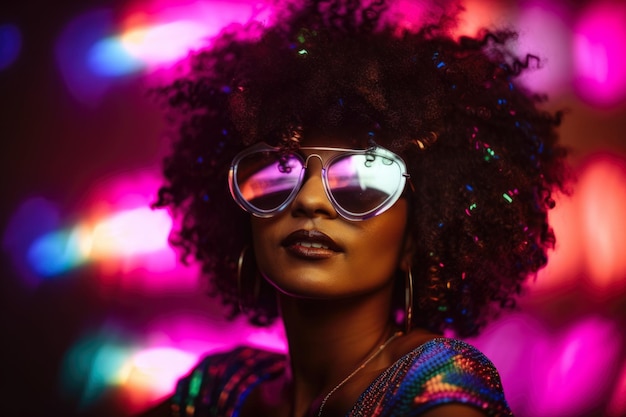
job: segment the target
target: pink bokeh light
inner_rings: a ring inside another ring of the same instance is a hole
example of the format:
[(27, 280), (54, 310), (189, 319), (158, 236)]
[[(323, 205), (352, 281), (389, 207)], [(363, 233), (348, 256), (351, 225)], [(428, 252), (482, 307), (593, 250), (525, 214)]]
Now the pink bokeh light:
[(535, 91), (549, 94), (552, 99), (559, 96), (569, 89), (573, 75), (571, 56), (572, 52), (571, 39), (571, 17), (565, 7), (554, 2), (546, 1), (537, 1), (524, 4), (520, 9), (516, 24), (516, 29), (520, 34), (519, 46), (519, 55), (531, 54), (539, 58), (539, 68), (525, 73), (521, 77), (522, 82), (531, 87)]
[[(477, 338), (471, 341), (491, 359), (500, 373), (507, 398), (514, 412), (519, 415), (538, 417), (549, 417), (580, 415), (579, 412), (590, 409), (609, 393), (614, 361), (618, 358), (622, 345), (619, 330), (613, 321), (597, 316), (585, 316), (558, 332), (547, 328), (546, 324), (527, 314), (519, 312), (503, 318), (490, 326)], [(589, 381), (594, 381), (593, 390), (589, 386)]]
[(592, 157), (580, 177), (577, 187), (580, 202), (583, 238), (580, 242), (585, 248), (587, 269), (594, 288), (602, 292), (613, 292), (626, 286), (626, 218), (626, 160), (614, 155), (604, 154)]
[(73, 208), (80, 214), (62, 213), (57, 206), (40, 198), (29, 199), (16, 210), (3, 238), (3, 246), (10, 253), (24, 280), (33, 285), (44, 279), (67, 276), (71, 272), (85, 265), (91, 265), (98, 272), (97, 278), (103, 289), (138, 291), (142, 293), (182, 292), (199, 290), (198, 266), (183, 266), (176, 251), (169, 246), (168, 237), (172, 227), (172, 220), (167, 210), (154, 210), (149, 207), (155, 200), (160, 181), (158, 173), (153, 170), (141, 170), (136, 172), (130, 172), (95, 183), (82, 201), (80, 206)]
[(76, 17), (66, 25), (56, 42), (56, 53), (57, 63), (67, 87), (74, 97), (85, 105), (98, 104), (107, 91), (115, 85), (117, 78), (154, 71), (168, 67), (185, 57), (189, 52), (207, 44), (209, 40), (227, 26), (234, 23), (244, 24), (252, 20), (269, 22), (272, 10), (260, 1), (188, 1), (184, 2), (168, 0), (127, 4), (124, 12), (116, 13), (107, 9), (94, 9)]
[(615, 154), (599, 153), (587, 157), (577, 169), (577, 178), (571, 196), (563, 195), (558, 196), (556, 208), (549, 214), (557, 239), (556, 250), (552, 253), (547, 267), (541, 271), (537, 280), (528, 288), (535, 293), (555, 293), (555, 291), (566, 291), (578, 285), (583, 285), (594, 294), (603, 297), (623, 290), (626, 286), (626, 219), (626, 159)]
[(626, 361), (624, 361), (621, 366), (620, 372), (616, 382), (614, 385), (614, 389), (607, 405), (606, 412), (607, 417), (622, 417), (626, 415)]
[[(124, 387), (125, 405), (133, 410), (139, 411), (171, 394), (177, 380), (190, 371), (192, 366), (205, 355), (227, 350), (239, 345), (253, 346), (277, 352), (286, 352), (286, 343), (282, 325), (280, 321), (266, 328), (255, 328), (242, 318), (232, 321), (218, 318), (223, 314), (214, 307), (213, 311), (203, 310), (193, 310), (165, 315), (155, 318), (144, 331), (140, 349), (131, 357), (129, 356), (124, 366), (132, 370)], [(180, 359), (174, 361), (164, 360), (164, 354)], [(137, 358), (144, 358), (140, 362)]]
[[(585, 410), (591, 410), (608, 392), (615, 361), (618, 357), (622, 344), (620, 333), (613, 323), (601, 317), (587, 317), (559, 334), (555, 334), (546, 340), (538, 340), (531, 357), (534, 377), (531, 390), (532, 394), (531, 398), (532, 408), (528, 414), (538, 417), (547, 416), (552, 417), (578, 415)], [(589, 385), (593, 380), (593, 390)]]
[(576, 88), (581, 98), (593, 105), (600, 106), (613, 106), (622, 102), (626, 97), (626, 57), (623, 53), (626, 49), (626, 3), (617, 1), (590, 2), (588, 7), (582, 11), (575, 29), (574, 42), (574, 63), (576, 71)]

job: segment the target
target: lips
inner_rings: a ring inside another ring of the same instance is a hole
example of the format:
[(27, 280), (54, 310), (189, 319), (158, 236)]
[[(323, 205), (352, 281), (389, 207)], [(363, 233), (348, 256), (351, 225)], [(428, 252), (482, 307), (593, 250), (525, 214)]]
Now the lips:
[(290, 253), (301, 258), (314, 259), (323, 259), (344, 251), (331, 237), (317, 230), (298, 230), (288, 235), (281, 243)]

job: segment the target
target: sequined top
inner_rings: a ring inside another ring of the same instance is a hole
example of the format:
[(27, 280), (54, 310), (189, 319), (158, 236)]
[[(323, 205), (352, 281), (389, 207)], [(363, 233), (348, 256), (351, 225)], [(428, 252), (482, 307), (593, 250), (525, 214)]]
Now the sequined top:
[[(506, 402), (499, 376), (493, 364), (478, 350), (465, 342), (444, 338), (436, 338), (416, 348), (401, 358), (377, 377), (361, 395), (347, 416), (354, 417), (361, 416), (373, 417), (416, 416), (438, 405), (453, 403), (460, 403), (480, 408), (487, 416), (513, 416)], [(179, 381), (172, 403), (173, 415), (177, 417), (237, 417), (248, 394), (260, 383), (280, 376), (285, 370), (287, 363), (284, 355), (247, 347), (241, 347), (228, 352), (207, 356), (185, 377)]]

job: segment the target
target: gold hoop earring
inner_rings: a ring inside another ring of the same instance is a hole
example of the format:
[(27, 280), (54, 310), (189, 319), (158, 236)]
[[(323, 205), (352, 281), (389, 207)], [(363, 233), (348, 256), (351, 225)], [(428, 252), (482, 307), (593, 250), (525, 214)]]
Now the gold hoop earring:
[(244, 276), (244, 262), (245, 256), (249, 249), (249, 245), (243, 246), (243, 248), (239, 256), (237, 266), (237, 281), (238, 303), (240, 313), (247, 314), (248, 308), (255, 305), (258, 299), (260, 291), (260, 278), (257, 270), (256, 269), (256, 262), (254, 265), (255, 272), (254, 273), (254, 281), (251, 294), (248, 292), (247, 297), (244, 291), (243, 274)]
[(406, 273), (405, 280), (405, 334), (408, 334), (410, 332), (412, 325), (413, 299), (413, 280), (411, 268), (408, 268)]

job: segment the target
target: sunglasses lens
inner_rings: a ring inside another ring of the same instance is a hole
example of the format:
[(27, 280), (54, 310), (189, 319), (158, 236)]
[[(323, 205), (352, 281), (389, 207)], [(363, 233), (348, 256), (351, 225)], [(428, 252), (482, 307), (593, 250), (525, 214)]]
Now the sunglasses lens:
[(302, 169), (302, 162), (296, 157), (292, 155), (282, 155), (277, 152), (269, 151), (261, 151), (247, 155), (238, 162), (235, 181), (241, 196), (248, 204), (262, 212), (274, 211), (283, 205), (290, 197), (298, 185)]
[(394, 160), (381, 155), (369, 154), (355, 154), (342, 157), (334, 161), (327, 171), (327, 179), (330, 193), (336, 204), (351, 215), (362, 216), (370, 214), (375, 215), (378, 209), (384, 206), (392, 199), (400, 194), (404, 186), (403, 168)]

